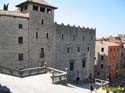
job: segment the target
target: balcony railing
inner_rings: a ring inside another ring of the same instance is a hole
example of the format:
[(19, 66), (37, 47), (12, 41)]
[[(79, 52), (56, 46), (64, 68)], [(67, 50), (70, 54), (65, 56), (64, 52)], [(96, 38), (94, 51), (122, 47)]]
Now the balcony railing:
[(50, 76), (52, 80), (52, 83), (57, 84), (58, 83), (63, 84), (67, 83), (67, 72), (66, 72), (52, 68), (48, 67), (47, 68), (45, 64), (43, 67), (28, 68), (26, 69), (20, 70), (16, 69), (3, 66), (0, 66), (0, 73), (2, 73), (15, 76), (23, 78), (24, 77), (30, 76), (34, 75), (41, 74), (49, 72), (51, 73), (51, 76)]

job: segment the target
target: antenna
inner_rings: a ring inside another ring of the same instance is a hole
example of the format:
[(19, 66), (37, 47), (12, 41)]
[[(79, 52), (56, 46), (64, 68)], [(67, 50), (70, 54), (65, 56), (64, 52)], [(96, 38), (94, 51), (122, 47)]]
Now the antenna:
[(6, 10), (8, 10), (9, 2), (8, 4), (4, 4), (3, 9), (4, 10), (8, 11)]

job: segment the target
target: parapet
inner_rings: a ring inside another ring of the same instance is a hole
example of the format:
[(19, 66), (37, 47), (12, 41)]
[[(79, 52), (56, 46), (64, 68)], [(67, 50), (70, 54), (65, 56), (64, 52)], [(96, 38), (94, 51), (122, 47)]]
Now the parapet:
[(65, 25), (64, 23), (58, 24), (56, 21), (55, 24), (57, 28), (66, 29), (76, 29), (86, 31), (96, 31), (96, 28), (92, 28), (86, 27), (83, 26), (83, 27), (73, 25), (72, 27), (70, 24)]
[(12, 11), (10, 11), (0, 10), (0, 16), (3, 15), (1, 16), (5, 16), (18, 17), (25, 18), (29, 18), (29, 13), (23, 14), (25, 13), (20, 13)]

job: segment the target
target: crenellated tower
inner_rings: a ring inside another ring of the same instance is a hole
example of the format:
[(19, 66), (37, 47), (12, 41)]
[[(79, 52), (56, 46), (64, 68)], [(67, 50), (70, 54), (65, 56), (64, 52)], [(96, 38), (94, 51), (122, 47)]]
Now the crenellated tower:
[[(20, 12), (26, 14), (24, 13), (29, 13), (29, 28), (28, 32), (29, 38), (28, 36), (29, 45), (28, 43), (29, 51), (29, 61), (27, 65), (30, 67), (39, 66), (44, 63), (46, 62), (49, 66), (53, 64), (54, 61), (52, 61), (52, 59), (54, 60), (53, 53), (54, 47), (55, 33), (54, 15), (54, 10), (58, 8), (49, 4), (43, 0), (28, 0), (26, 1), (21, 3), (16, 6), (17, 7), (18, 7)], [(48, 58), (49, 56), (49, 60)]]

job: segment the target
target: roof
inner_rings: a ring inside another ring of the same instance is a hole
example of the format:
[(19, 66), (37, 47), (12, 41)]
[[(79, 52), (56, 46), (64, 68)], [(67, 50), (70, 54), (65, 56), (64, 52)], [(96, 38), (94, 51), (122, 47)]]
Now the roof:
[(112, 42), (108, 41), (103, 41), (105, 40), (101, 41), (103, 40), (99, 40), (95, 42), (102, 44), (109, 46), (119, 46), (119, 44), (117, 43)]
[(24, 13), (20, 13), (12, 11), (10, 11), (0, 10), (0, 15), (7, 16), (19, 17), (24, 18), (29, 18), (29, 13), (25, 13), (24, 15)]
[(50, 7), (54, 9), (57, 9), (57, 7), (51, 5), (46, 2), (47, 1), (41, 0), (28, 0), (26, 1), (25, 1), (17, 5), (16, 6), (16, 7), (20, 7), (22, 5), (26, 3), (34, 3), (39, 4), (45, 6)]

